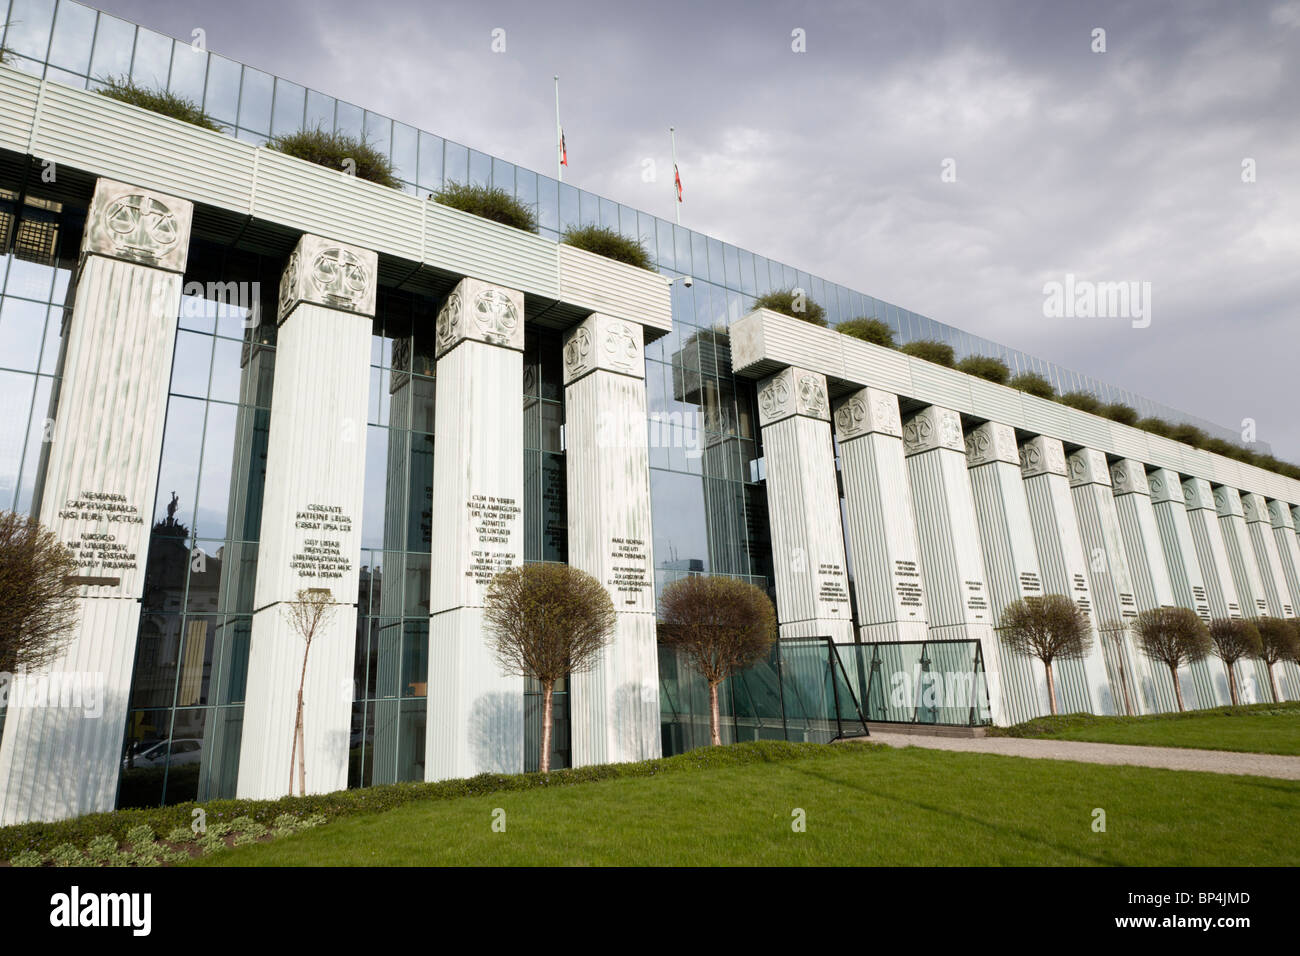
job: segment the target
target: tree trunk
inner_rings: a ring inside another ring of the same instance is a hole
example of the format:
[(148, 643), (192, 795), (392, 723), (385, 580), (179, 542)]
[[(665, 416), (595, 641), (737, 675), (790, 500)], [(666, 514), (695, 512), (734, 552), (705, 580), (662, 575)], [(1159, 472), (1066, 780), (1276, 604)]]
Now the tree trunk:
[(1231, 702), (1232, 706), (1239, 706), (1239, 701), (1238, 691), (1234, 673), (1234, 668), (1230, 662), (1225, 661), (1225, 668), (1227, 672)]
[(1181, 712), (1185, 711), (1184, 701), (1178, 676), (1176, 665), (1170, 665), (1171, 676), (1176, 694), (1176, 698), (1179, 711)]
[(543, 682), (541, 750), (539, 762), (540, 772), (549, 774), (550, 764), (552, 728), (553, 724), (552, 712), (553, 682)]
[(300, 786), (300, 793), (305, 796), (305, 737), (303, 731), (305, 678), (311, 641), (309, 636), (305, 641), (304, 656), (300, 676), (300, 684), (298, 689), (297, 706), (294, 734), (294, 746), (291, 752), (290, 781), (289, 794), (293, 795), (293, 753), (297, 752)]
[(717, 746), (721, 744), (720, 733), (720, 718), (718, 692), (718, 684), (711, 681), (709, 685), (710, 701), (711, 737), (711, 744)]
[(1273, 663), (1266, 663), (1269, 676), (1273, 699), (1274, 703), (1281, 703), (1281, 698), (1278, 683), (1275, 674)]
[(1048, 688), (1050, 712), (1053, 716), (1057, 714), (1057, 704), (1053, 672), (1051, 662), (1044, 662)]

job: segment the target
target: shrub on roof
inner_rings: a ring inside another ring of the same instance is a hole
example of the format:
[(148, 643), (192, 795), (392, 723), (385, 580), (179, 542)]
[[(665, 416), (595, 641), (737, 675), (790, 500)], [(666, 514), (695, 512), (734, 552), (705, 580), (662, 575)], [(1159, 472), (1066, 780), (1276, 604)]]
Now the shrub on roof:
[(266, 142), (267, 148), (332, 169), (354, 174), (357, 178), (394, 188), (400, 187), (390, 161), (372, 144), (339, 132), (327, 132), (319, 127), (273, 137)]
[(648, 270), (655, 271), (653, 261), (644, 246), (638, 241), (630, 239), (610, 228), (592, 225), (585, 227), (571, 227), (563, 233), (561, 242), (586, 251)]
[(770, 291), (755, 299), (754, 309), (767, 309), (800, 319), (814, 325), (822, 327), (826, 327), (825, 309), (813, 300), (802, 289), (792, 288), (791, 289)]
[(1124, 403), (1109, 403), (1102, 406), (1098, 412), (1102, 416), (1122, 424), (1130, 426), (1136, 425), (1139, 417), (1137, 411)]
[(1058, 396), (1056, 400), (1061, 403), (1092, 414), (1099, 414), (1102, 404), (1093, 394), (1082, 391), (1071, 391)]
[(223, 132), (224, 126), (215, 120), (193, 101), (164, 90), (152, 89), (138, 84), (126, 77), (118, 78), (109, 77), (97, 92), (107, 97), (216, 132)]
[(1003, 360), (994, 357), (977, 355), (970, 355), (957, 363), (956, 368), (961, 371), (999, 384), (1005, 384), (1010, 376), (1010, 370)]
[(522, 230), (537, 233), (538, 225), (534, 211), (503, 189), (469, 184), (447, 183), (443, 188), (432, 195), (432, 199), (437, 203), (469, 213)]
[(1006, 383), (1011, 387), (1041, 398), (1053, 398), (1055, 394), (1055, 389), (1047, 379), (1038, 373), (1030, 372), (1024, 372), (1013, 377)]
[(954, 367), (955, 361), (954, 349), (946, 343), (936, 340), (923, 339), (905, 343), (900, 350), (906, 354), (936, 364), (948, 367)]
[(888, 348), (896, 348), (893, 330), (886, 322), (874, 317), (858, 317), (843, 321), (835, 327), (836, 331), (872, 344)]

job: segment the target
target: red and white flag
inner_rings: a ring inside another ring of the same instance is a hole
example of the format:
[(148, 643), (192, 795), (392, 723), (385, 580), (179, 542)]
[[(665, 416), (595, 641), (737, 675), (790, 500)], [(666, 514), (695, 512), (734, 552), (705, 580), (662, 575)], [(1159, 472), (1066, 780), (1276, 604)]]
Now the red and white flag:
[(682, 185), (679, 171), (675, 162), (674, 164), (675, 184), (677, 196), (677, 200), (679, 203), (683, 203), (682, 192)]
[(567, 148), (563, 131), (561, 128), (561, 165), (568, 166), (567, 157)]

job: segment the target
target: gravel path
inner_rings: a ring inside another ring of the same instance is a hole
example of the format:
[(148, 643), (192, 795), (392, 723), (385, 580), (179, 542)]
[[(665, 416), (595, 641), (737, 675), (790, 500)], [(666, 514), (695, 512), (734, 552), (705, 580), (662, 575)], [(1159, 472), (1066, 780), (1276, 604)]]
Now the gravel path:
[(1087, 742), (996, 737), (972, 738), (956, 738), (910, 734), (871, 733), (870, 741), (896, 747), (914, 746), (932, 749), (1097, 763), (1260, 776), (1300, 780), (1300, 757), (1294, 756)]

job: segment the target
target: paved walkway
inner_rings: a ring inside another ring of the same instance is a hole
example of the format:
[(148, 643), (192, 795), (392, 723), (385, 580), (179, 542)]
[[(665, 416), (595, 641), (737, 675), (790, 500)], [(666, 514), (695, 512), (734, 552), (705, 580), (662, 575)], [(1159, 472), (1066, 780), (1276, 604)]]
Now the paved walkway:
[(915, 746), (923, 748), (1035, 758), (1058, 759), (1092, 763), (1141, 766), (1159, 768), (1263, 776), (1300, 781), (1300, 757), (1279, 755), (1102, 743), (1001, 737), (957, 738), (910, 734), (873, 733), (870, 741), (897, 747)]

